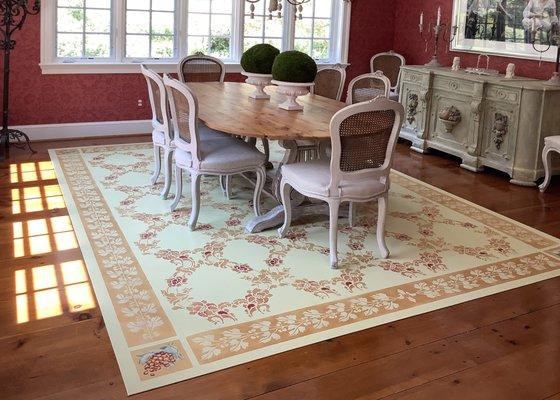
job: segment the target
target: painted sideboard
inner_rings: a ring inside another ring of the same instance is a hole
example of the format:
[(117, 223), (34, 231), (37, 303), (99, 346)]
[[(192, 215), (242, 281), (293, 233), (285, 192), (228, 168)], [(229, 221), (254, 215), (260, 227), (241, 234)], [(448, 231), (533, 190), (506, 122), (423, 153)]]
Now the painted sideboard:
[(479, 76), (460, 71), (452, 71), (448, 68), (436, 68), (420, 66), (404, 66), (401, 71), (400, 100), (405, 107), (406, 117), (400, 136), (412, 142), (412, 149), (423, 154), (431, 148), (462, 158), (462, 167), (475, 172), (481, 171), (486, 166), (508, 173), (512, 183), (527, 186), (534, 186), (536, 180), (544, 176), (544, 169), (541, 158), (541, 152), (544, 145), (544, 136), (560, 135), (560, 88), (545, 85), (543, 81), (526, 78), (507, 80), (502, 76)]

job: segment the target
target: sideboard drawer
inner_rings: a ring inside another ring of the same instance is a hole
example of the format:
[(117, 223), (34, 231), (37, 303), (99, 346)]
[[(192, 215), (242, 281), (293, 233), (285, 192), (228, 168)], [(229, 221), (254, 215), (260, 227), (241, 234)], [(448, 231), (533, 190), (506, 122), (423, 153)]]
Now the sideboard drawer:
[(502, 86), (488, 85), (486, 92), (486, 99), (490, 101), (502, 102), (516, 105), (520, 103), (521, 95), (521, 89), (515, 88), (510, 88)]
[(474, 92), (475, 88), (475, 82), (467, 80), (457, 79), (444, 76), (435, 76), (433, 83), (433, 88), (437, 90), (450, 92), (452, 93), (465, 95), (472, 96)]

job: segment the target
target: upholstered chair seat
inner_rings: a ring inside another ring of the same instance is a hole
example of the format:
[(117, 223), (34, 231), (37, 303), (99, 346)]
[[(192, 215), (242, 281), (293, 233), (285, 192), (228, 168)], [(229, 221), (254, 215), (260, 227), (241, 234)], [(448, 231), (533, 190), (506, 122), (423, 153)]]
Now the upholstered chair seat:
[[(262, 166), (265, 161), (265, 155), (243, 141), (232, 137), (226, 140), (201, 140), (202, 145), (199, 151), (201, 159), (199, 166), (200, 169), (208, 173), (220, 173), (225, 170), (233, 172), (240, 171), (253, 170)], [(191, 153), (177, 148), (175, 155), (176, 164), (184, 169), (193, 167), (193, 159)]]
[[(385, 89), (377, 88), (361, 88), (354, 90), (354, 97), (353, 99), (354, 103), (368, 101), (379, 96), (385, 96), (386, 94)], [(398, 101), (399, 99), (399, 94), (395, 92), (390, 92), (388, 96), (389, 100)]]
[(282, 167), (282, 175), (296, 191), (307, 195), (334, 196), (350, 197), (356, 199), (365, 199), (373, 197), (383, 193), (386, 189), (386, 185), (378, 181), (369, 182), (365, 186), (361, 180), (354, 180), (343, 177), (340, 182), (335, 193), (330, 193), (329, 185), (331, 180), (331, 175), (330, 160), (319, 159), (304, 163), (289, 164)]

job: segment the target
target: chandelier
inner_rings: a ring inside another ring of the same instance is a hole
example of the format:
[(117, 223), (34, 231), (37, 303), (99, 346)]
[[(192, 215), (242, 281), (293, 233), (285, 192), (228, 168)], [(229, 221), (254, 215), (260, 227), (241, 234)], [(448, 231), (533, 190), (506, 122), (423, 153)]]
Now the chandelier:
[[(273, 19), (273, 13), (277, 12), (277, 17), (280, 18), (282, 17), (282, 0), (270, 0), (268, 9), (269, 13), (269, 19)], [(290, 5), (294, 6), (295, 12), (295, 17), (302, 20), (303, 4), (310, 2), (310, 0), (286, 0)], [(250, 3), (250, 18), (254, 20), (255, 3), (257, 3), (261, 0), (245, 0)]]

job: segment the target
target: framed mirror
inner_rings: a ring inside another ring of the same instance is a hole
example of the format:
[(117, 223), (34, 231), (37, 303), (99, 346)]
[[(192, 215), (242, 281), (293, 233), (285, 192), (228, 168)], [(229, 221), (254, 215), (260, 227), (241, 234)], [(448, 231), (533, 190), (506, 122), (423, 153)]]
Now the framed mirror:
[(453, 21), (452, 25), (458, 26), (457, 36), (451, 45), (451, 50), (479, 53), (486, 53), (510, 57), (541, 59), (545, 61), (556, 61), (556, 47), (541, 55), (533, 47), (533, 31), (537, 31), (536, 37), (537, 49), (547, 50), (550, 37), (560, 30), (559, 18), (560, 12), (560, 0), (454, 0)]

